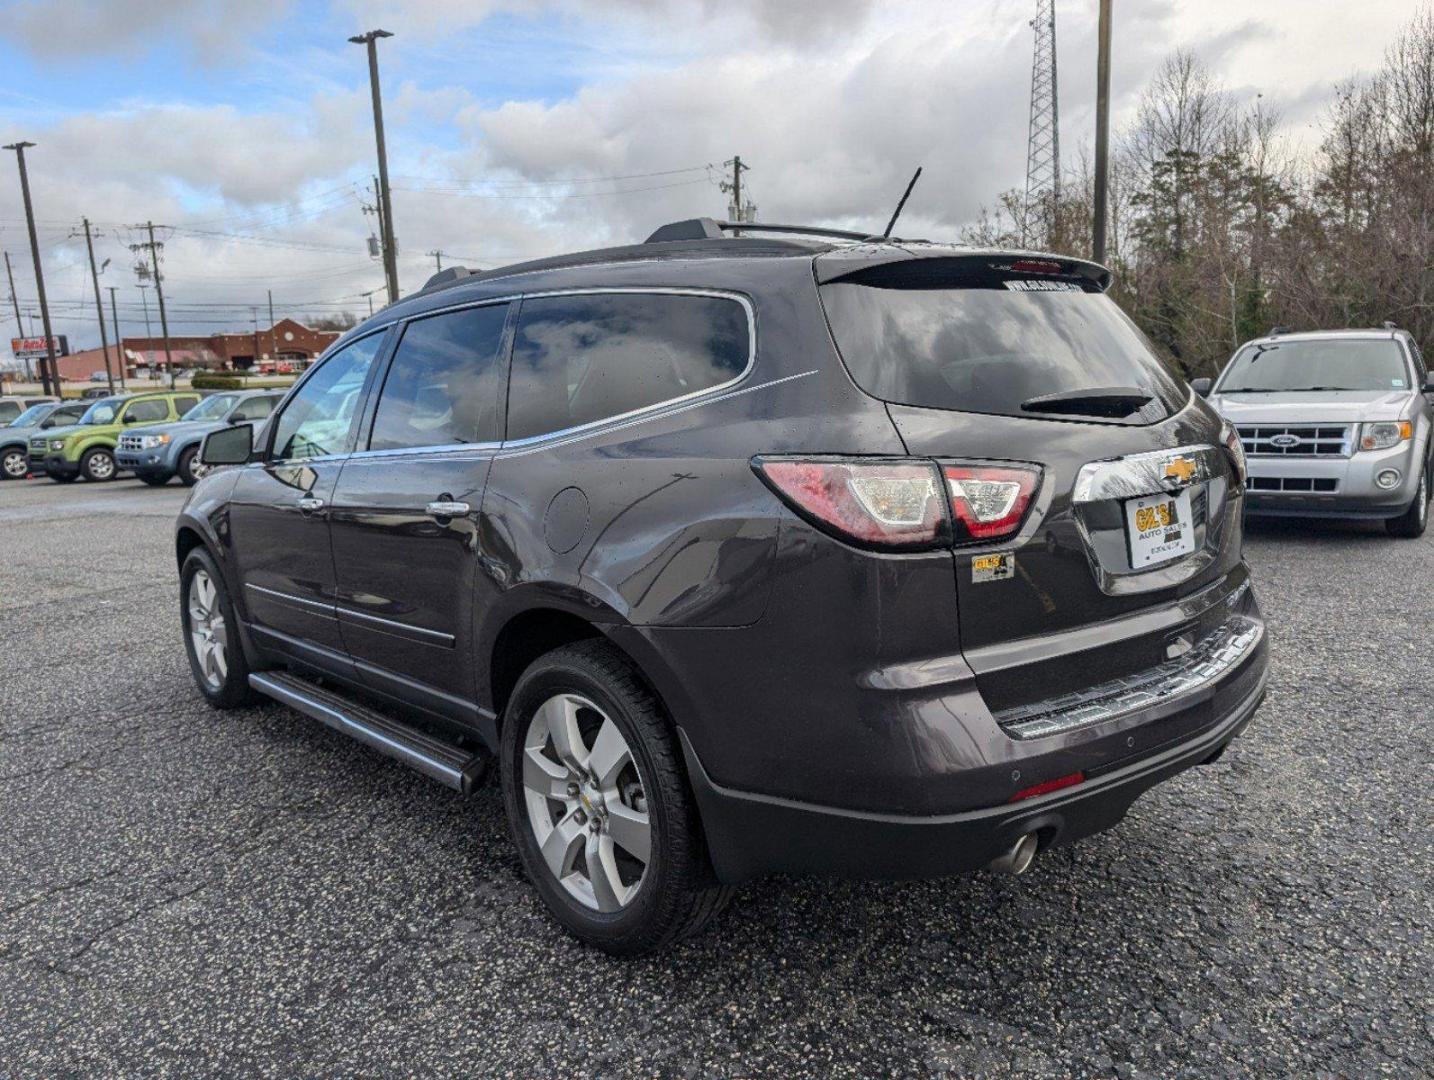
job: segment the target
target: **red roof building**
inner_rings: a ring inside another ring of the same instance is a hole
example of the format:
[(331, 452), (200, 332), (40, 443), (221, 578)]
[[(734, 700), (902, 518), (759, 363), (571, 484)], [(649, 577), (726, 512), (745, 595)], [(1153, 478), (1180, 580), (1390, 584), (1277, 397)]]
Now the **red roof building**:
[[(283, 370), (299, 369), (324, 351), (340, 334), (335, 331), (316, 330), (286, 317), (268, 328), (238, 333), (218, 333), (206, 336), (170, 336), (170, 357), (176, 368)], [(160, 337), (125, 337), (121, 345), (127, 376), (141, 367), (149, 369), (163, 368), (165, 363), (164, 339)], [(93, 373), (105, 370), (104, 353), (97, 348), (77, 352), (57, 359), (61, 378), (67, 381), (88, 381)], [(110, 354), (116, 380), (119, 376), (118, 358), (112, 344)]]

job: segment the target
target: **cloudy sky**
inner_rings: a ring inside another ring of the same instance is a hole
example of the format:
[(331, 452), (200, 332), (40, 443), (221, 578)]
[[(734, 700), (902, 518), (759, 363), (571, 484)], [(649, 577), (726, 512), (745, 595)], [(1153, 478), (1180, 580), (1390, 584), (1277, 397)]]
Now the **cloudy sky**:
[[(1033, 0), (180, 0), (12, 0), (0, 5), (0, 136), (37, 142), (28, 157), (48, 290), (57, 328), (76, 348), (99, 343), (82, 241), (73, 238), (84, 215), (95, 223), (103, 286), (117, 285), (123, 333), (143, 332), (142, 295), (133, 269), (137, 222), (161, 223), (173, 333), (250, 328), (255, 306), (264, 325), (269, 289), (278, 315), (350, 311), (364, 315), (383, 274), (364, 244), (375, 223), (364, 211), (374, 154), (365, 53), (345, 38), (376, 26), (395, 32), (380, 48), (402, 289), (419, 288), (442, 249), (446, 261), (482, 266), (641, 238), (663, 221), (726, 213), (722, 163), (740, 153), (761, 219), (880, 228), (915, 165), (927, 169), (902, 224), (913, 235), (953, 236), (1024, 173)], [(1237, 95), (1281, 108), (1291, 148), (1317, 142), (1321, 111), (1336, 81), (1370, 71), (1414, 7), (1412, 0), (1180, 0), (1115, 0), (1115, 122), (1131, 114), (1152, 68), (1175, 47), (1193, 49)], [(1063, 147), (1069, 160), (1092, 139), (1095, 0), (1057, 2)], [(34, 309), (36, 294), (13, 154), (0, 155), (0, 246), (11, 254), (22, 308)], [(16, 324), (8, 303), (0, 312), (6, 339)]]

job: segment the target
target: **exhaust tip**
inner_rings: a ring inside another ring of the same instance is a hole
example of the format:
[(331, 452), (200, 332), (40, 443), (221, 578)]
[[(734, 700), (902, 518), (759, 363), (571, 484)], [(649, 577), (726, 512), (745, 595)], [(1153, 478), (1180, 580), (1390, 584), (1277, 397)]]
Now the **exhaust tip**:
[(1015, 876), (1022, 874), (1029, 869), (1039, 849), (1039, 839), (1035, 832), (1022, 835), (1001, 855), (995, 858), (987, 865), (987, 869)]

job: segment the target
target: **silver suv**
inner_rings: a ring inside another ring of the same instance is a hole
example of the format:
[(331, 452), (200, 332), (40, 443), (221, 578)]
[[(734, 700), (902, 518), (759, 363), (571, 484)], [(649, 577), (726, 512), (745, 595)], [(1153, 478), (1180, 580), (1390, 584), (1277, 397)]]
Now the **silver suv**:
[(1248, 462), (1246, 513), (1253, 515), (1382, 519), (1393, 536), (1419, 537), (1426, 528), (1431, 479), (1431, 395), (1434, 390), (1416, 342), (1408, 332), (1389, 326), (1383, 329), (1292, 333), (1277, 331), (1241, 346), (1215, 383), (1203, 378), (1193, 384), (1239, 432)]

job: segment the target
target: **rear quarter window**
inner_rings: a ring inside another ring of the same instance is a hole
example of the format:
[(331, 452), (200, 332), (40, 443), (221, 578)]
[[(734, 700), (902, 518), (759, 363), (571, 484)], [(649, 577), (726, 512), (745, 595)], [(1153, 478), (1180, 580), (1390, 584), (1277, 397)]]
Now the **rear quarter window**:
[(513, 347), (509, 393), (507, 438), (518, 439), (540, 436), (612, 418), (727, 384), (740, 377), (748, 367), (752, 347), (747, 309), (734, 298), (686, 294), (622, 293), (541, 297), (523, 300)]

